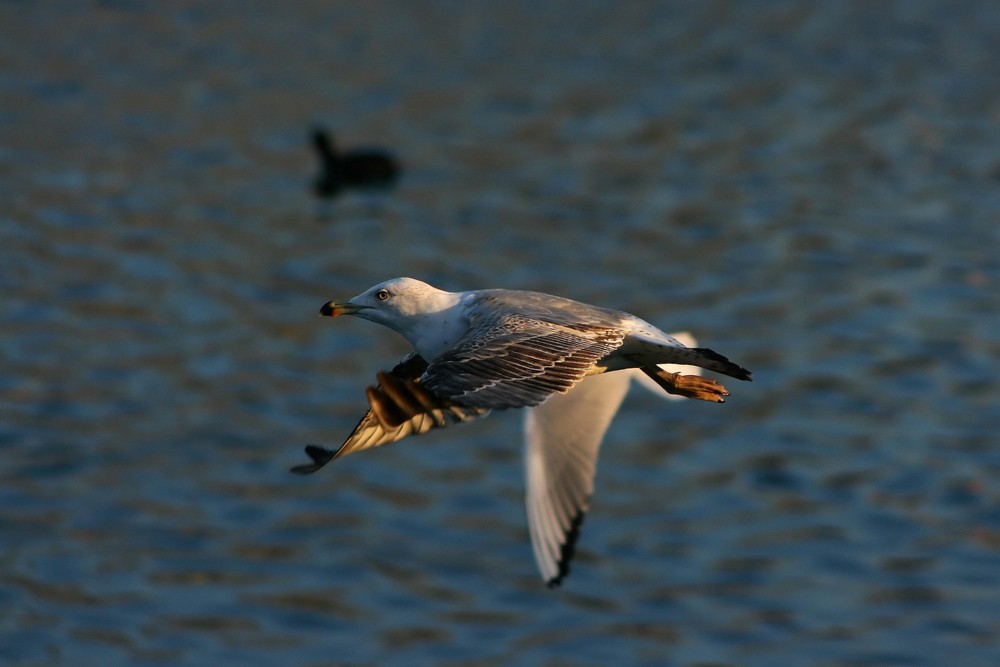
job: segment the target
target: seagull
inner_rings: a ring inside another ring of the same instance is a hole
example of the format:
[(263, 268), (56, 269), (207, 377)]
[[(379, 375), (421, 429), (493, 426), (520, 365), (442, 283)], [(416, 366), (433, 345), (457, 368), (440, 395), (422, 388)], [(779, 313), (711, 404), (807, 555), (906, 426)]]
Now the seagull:
[(485, 416), (492, 410), (524, 408), (526, 500), (529, 528), (536, 564), (549, 587), (558, 586), (567, 575), (582, 522), (589, 507), (599, 446), (633, 379), (673, 396), (722, 403), (729, 392), (715, 380), (681, 372), (680, 366), (694, 366), (751, 382), (753, 373), (708, 348), (690, 346), (632, 314), (538, 292), (496, 289), (449, 292), (405, 276), (385, 281), (346, 301), (328, 301), (319, 312), (326, 316), (352, 315), (386, 326), (403, 336), (414, 348), (391, 371), (377, 373), (378, 385), (366, 389), (369, 410), (338, 450), (308, 444), (306, 451), (312, 462), (292, 468), (292, 472), (308, 475), (341, 456)]
[(318, 197), (329, 198), (338, 195), (343, 188), (383, 188), (391, 186), (398, 179), (400, 167), (394, 158), (386, 151), (374, 148), (358, 149), (342, 152), (336, 150), (334, 139), (322, 128), (314, 128), (311, 137), (312, 143), (319, 157), (321, 170), (313, 183), (313, 191)]

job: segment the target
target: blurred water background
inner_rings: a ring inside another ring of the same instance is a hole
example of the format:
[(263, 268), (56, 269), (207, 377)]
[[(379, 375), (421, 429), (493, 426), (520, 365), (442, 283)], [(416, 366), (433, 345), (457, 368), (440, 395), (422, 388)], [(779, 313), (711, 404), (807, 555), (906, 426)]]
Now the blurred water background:
[[(352, 3), (0, 2), (0, 411), (0, 661), (14, 665), (968, 665), (1000, 665), (1000, 390), (1000, 6), (974, 2)], [(666, 403), (643, 391), (630, 396), (604, 444), (595, 495), (571, 575), (560, 590), (546, 590), (532, 563), (522, 502), (520, 414), (511, 413), (345, 459), (306, 479), (288, 474), (308, 442), (337, 445), (364, 411), (363, 387), (408, 349), (401, 339), (372, 323), (317, 318), (320, 304), (402, 274), (452, 289), (503, 287), (541, 290), (631, 311), (671, 331), (684, 329), (756, 372), (754, 385), (730, 381), (727, 405)], [(307, 133), (318, 122), (345, 144), (392, 148), (405, 170), (396, 189), (317, 202), (307, 188), (316, 168)]]

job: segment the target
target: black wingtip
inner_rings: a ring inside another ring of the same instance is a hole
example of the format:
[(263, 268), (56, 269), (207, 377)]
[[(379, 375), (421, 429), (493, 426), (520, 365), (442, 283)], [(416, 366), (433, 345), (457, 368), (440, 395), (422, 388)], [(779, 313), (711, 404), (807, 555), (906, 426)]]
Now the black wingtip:
[(580, 512), (573, 520), (569, 529), (566, 535), (566, 541), (562, 547), (558, 564), (559, 570), (557, 574), (546, 582), (547, 588), (552, 589), (560, 587), (562, 582), (568, 575), (570, 570), (569, 564), (574, 555), (576, 543), (579, 537), (581, 526), (586, 515), (585, 512)]
[(303, 475), (315, 472), (321, 468), (336, 456), (336, 450), (331, 450), (315, 445), (307, 445), (304, 452), (312, 459), (312, 463), (295, 466), (290, 468), (290, 472)]

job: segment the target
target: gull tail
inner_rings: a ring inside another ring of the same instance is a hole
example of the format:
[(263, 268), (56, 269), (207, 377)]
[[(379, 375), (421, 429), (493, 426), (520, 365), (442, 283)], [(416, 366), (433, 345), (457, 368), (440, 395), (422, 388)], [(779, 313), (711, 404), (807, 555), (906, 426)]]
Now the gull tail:
[(753, 381), (753, 377), (752, 372), (731, 361), (726, 357), (708, 348), (690, 348), (690, 351), (696, 353), (700, 359), (693, 363), (706, 369), (717, 372), (745, 381)]

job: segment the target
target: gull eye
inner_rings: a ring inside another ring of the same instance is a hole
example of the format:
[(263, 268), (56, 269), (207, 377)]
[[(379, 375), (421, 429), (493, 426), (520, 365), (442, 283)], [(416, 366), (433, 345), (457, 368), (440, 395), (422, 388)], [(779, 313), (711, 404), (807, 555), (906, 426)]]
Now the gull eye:
[(390, 293), (387, 289), (383, 289), (376, 293), (376, 298), (380, 301), (387, 301), (390, 297)]

